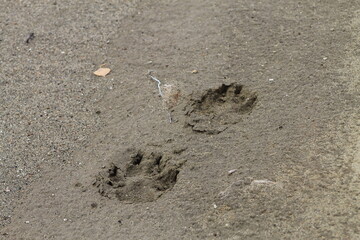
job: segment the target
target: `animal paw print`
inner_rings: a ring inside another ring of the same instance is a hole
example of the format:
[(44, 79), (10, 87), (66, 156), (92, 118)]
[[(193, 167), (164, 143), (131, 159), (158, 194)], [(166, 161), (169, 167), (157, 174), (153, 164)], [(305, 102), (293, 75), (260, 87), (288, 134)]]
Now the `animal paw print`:
[(256, 94), (247, 90), (240, 84), (233, 83), (231, 84), (223, 84), (219, 87), (214, 89), (210, 89), (199, 95), (193, 97), (190, 101), (186, 110), (186, 115), (188, 116), (187, 125), (191, 127), (193, 131), (211, 134), (217, 134), (225, 130), (228, 124), (234, 124), (240, 121), (242, 115), (250, 112), (256, 103), (257, 98)]
[(146, 202), (153, 201), (160, 197), (164, 192), (171, 189), (175, 185), (181, 164), (176, 164), (171, 161), (173, 157), (156, 152), (143, 153), (145, 152), (139, 150), (130, 152), (128, 163), (123, 167), (121, 167), (121, 161), (117, 163), (111, 163), (110, 167), (105, 171), (100, 173), (97, 177), (94, 185), (99, 188), (99, 192), (104, 196), (110, 197), (115, 197), (119, 200), (131, 203), (136, 202)]

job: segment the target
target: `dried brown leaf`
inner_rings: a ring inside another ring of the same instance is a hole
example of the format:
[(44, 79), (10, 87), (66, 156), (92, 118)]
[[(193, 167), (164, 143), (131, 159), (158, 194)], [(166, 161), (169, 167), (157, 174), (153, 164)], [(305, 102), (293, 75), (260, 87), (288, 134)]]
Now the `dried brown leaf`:
[(94, 72), (92, 73), (95, 74), (97, 76), (104, 77), (108, 74), (110, 74), (108, 73), (112, 70), (109, 68), (100, 68)]

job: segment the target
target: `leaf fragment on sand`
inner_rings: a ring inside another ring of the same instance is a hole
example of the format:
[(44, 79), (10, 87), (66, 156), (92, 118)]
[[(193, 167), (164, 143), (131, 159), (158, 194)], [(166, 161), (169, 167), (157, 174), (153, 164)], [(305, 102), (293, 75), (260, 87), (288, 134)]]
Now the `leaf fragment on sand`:
[(163, 102), (166, 107), (166, 108), (171, 109), (176, 106), (179, 100), (181, 94), (179, 89), (174, 86), (175, 85), (166, 84), (164, 85), (163, 86)]
[(109, 68), (100, 68), (94, 72), (93, 73), (94, 75), (102, 77), (104, 77), (112, 70)]

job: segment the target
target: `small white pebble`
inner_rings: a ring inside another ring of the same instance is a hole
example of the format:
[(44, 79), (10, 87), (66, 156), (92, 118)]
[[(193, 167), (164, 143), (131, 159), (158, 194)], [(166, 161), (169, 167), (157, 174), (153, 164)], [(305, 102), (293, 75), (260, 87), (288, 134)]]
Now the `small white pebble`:
[(5, 191), (6, 192), (10, 192), (11, 191), (8, 186), (7, 188), (6, 186)]
[(31, 222), (29, 221), (25, 221), (26, 224), (29, 224)]
[(275, 80), (271, 78), (267, 81), (272, 82)]
[(218, 208), (217, 207), (217, 206), (214, 202), (213, 205), (214, 209)]
[(65, 222), (69, 220), (66, 218), (63, 219), (64, 223)]

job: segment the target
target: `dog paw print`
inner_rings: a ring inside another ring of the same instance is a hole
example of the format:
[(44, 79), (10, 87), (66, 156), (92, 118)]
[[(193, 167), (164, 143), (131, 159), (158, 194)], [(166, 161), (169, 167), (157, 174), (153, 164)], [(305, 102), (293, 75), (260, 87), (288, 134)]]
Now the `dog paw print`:
[(252, 111), (257, 99), (256, 94), (248, 90), (244, 89), (243, 85), (233, 83), (231, 84), (222, 84), (219, 88), (209, 89), (202, 93), (193, 96), (188, 105), (185, 109), (187, 118), (186, 125), (191, 127), (193, 131), (202, 133), (213, 134), (217, 134), (225, 130), (229, 124), (233, 124), (237, 123), (241, 120), (241, 116)]
[(98, 188), (101, 195), (111, 198), (114, 197), (121, 201), (132, 203), (137, 202), (146, 202), (153, 201), (160, 197), (163, 193), (172, 188), (175, 184), (182, 164), (172, 162), (172, 156), (156, 152), (151, 152), (147, 153), (139, 150), (129, 154), (127, 163), (125, 165), (120, 161), (116, 163), (111, 163), (109, 167), (106, 170), (99, 173), (94, 184)]

